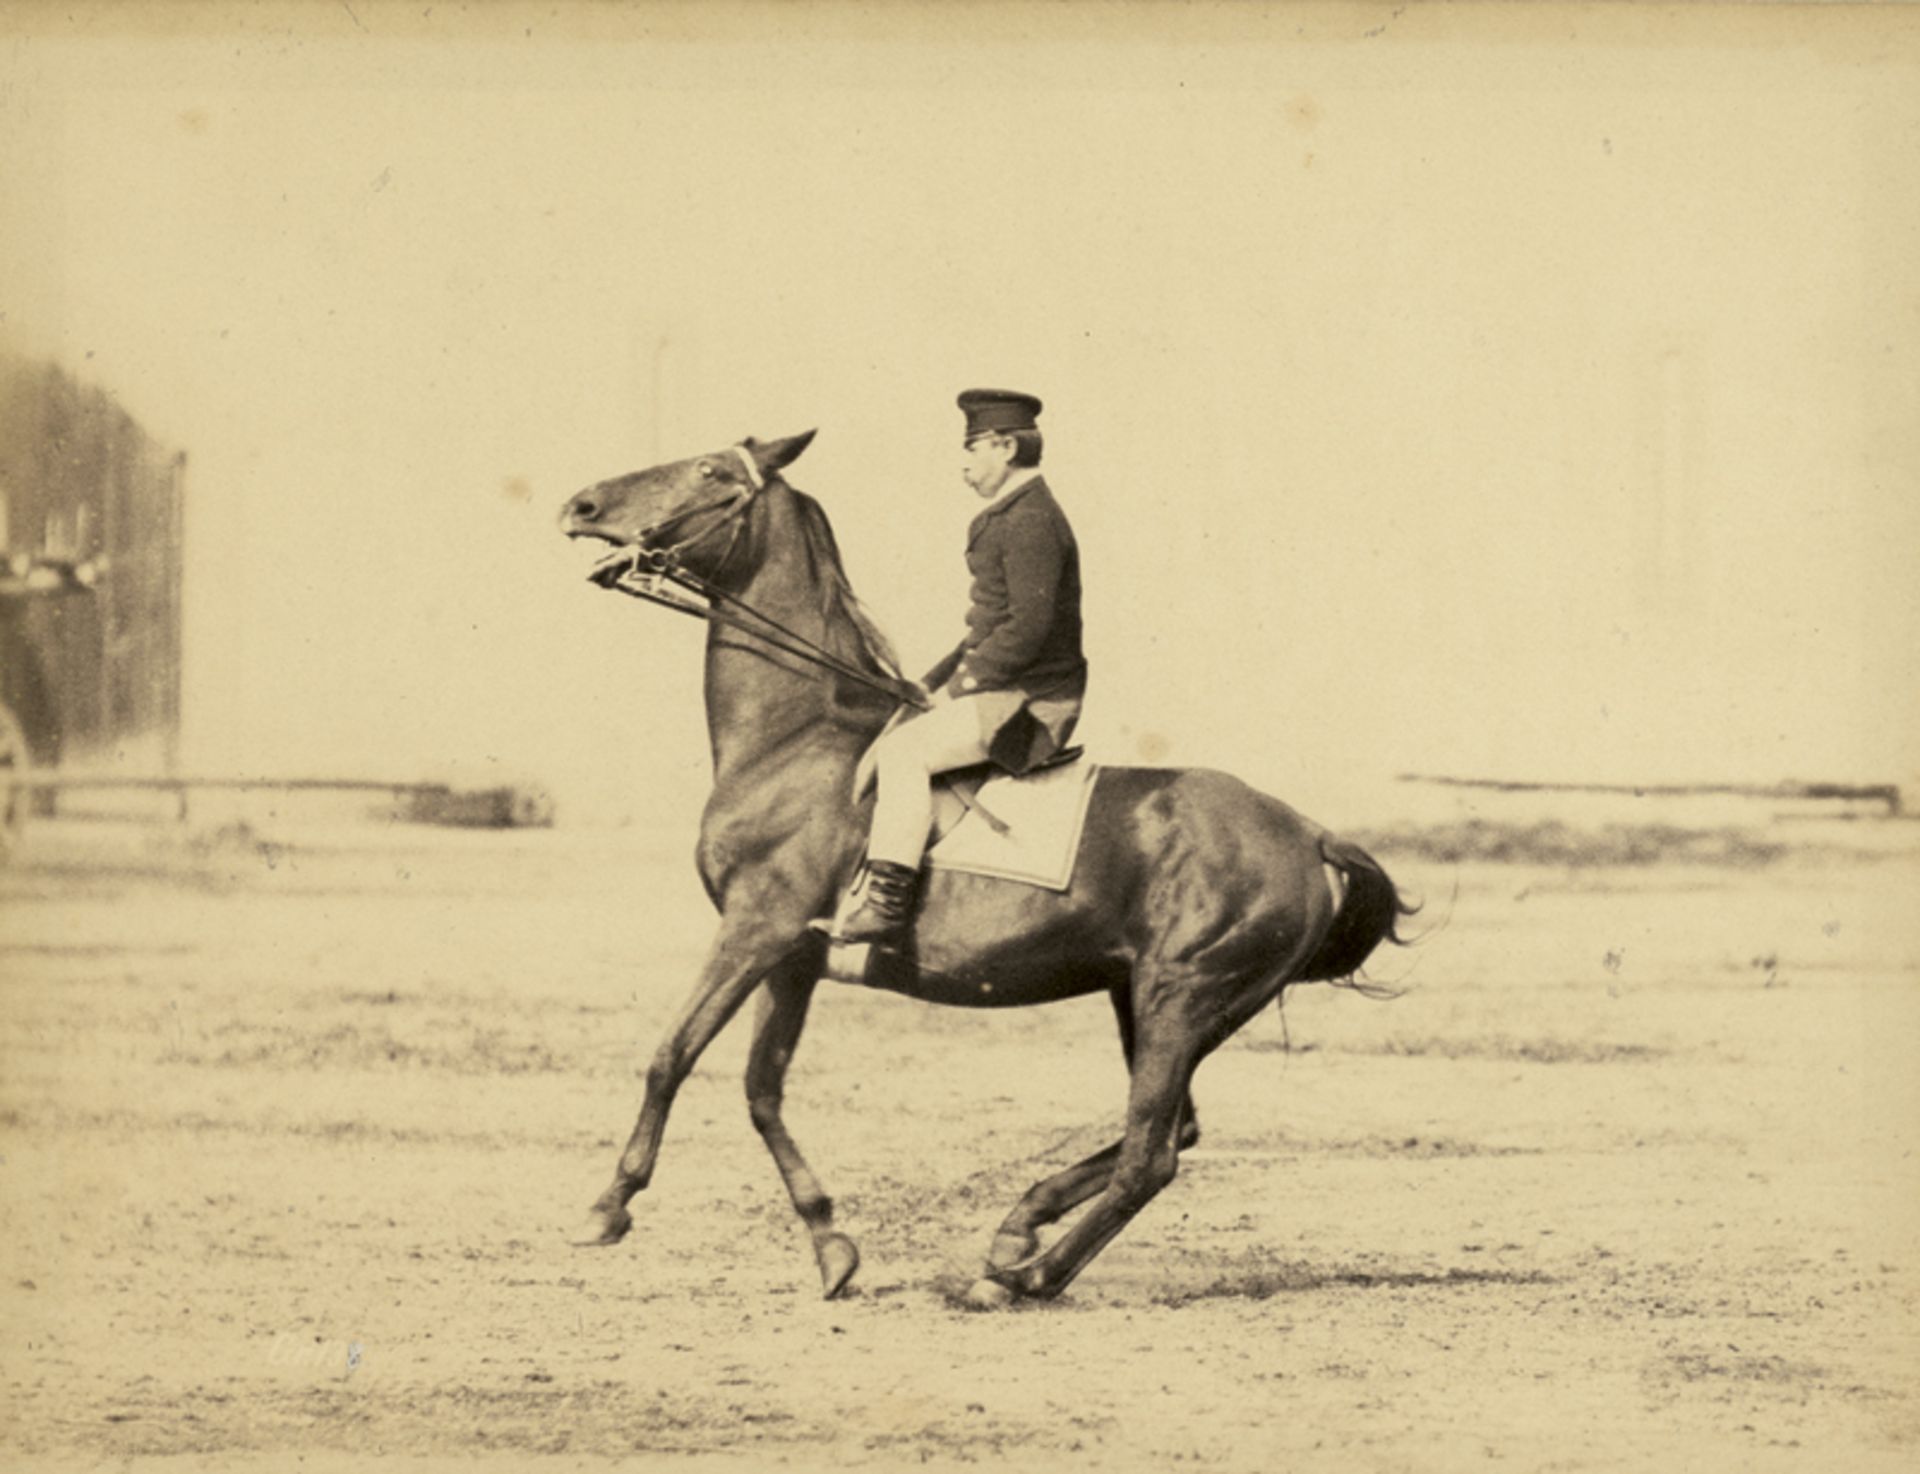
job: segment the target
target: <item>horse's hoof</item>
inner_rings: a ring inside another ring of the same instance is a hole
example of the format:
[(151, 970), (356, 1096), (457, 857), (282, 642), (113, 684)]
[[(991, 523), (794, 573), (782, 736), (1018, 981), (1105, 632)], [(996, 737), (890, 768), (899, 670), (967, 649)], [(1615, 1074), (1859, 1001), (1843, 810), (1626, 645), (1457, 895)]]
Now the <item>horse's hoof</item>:
[(1004, 1229), (996, 1233), (990, 1246), (987, 1258), (987, 1269), (992, 1270), (1002, 1270), (1010, 1268), (1033, 1256), (1038, 1248), (1038, 1239), (1030, 1232), (1010, 1232)]
[(839, 1296), (859, 1266), (859, 1256), (857, 1248), (851, 1239), (839, 1233), (831, 1233), (816, 1243), (816, 1255), (821, 1274), (823, 1299), (831, 1300)]
[(997, 1310), (1005, 1308), (1011, 1304), (1015, 1297), (1014, 1291), (997, 1280), (982, 1278), (974, 1282), (966, 1293), (965, 1302), (968, 1307), (975, 1310)]
[(603, 1247), (618, 1244), (632, 1227), (631, 1215), (623, 1208), (610, 1210), (600, 1209), (591, 1210), (579, 1230), (568, 1241), (577, 1247)]

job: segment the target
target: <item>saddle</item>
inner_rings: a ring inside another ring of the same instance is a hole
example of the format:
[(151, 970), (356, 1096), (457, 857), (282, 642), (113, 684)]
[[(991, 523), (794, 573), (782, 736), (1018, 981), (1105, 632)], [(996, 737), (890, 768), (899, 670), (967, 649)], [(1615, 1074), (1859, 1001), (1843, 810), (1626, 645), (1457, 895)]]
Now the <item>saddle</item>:
[[(987, 761), (952, 770), (936, 778), (924, 869), (956, 869), (1058, 890), (1066, 888), (1094, 770), (1087, 770), (1087, 781), (1078, 784), (1079, 796), (1066, 798), (1071, 812), (1062, 811), (1060, 795), (1044, 800), (1041, 810), (1033, 810), (1028, 796), (1039, 796), (1041, 789), (1023, 790), (1024, 781), (1059, 772), (1080, 761), (1085, 749), (1069, 746), (1014, 778)], [(839, 925), (863, 899), (869, 872), (862, 865), (832, 915), (815, 920), (811, 928), (829, 937), (827, 975), (836, 981), (886, 987), (881, 979), (889, 970), (913, 972), (912, 947), (903, 953), (872, 944), (839, 940)], [(1016, 815), (1016, 823), (1007, 823), (978, 797), (989, 783), (997, 783), (995, 803), (1006, 802)], [(970, 815), (973, 826), (943, 849), (946, 841)], [(1057, 790), (1059, 781), (1074, 782), (1070, 774), (1040, 786)], [(1016, 838), (1016, 824), (1029, 840), (1025, 846)], [(952, 854), (952, 844), (962, 845), (963, 854)], [(1031, 845), (1036, 834), (1041, 837), (1037, 851)], [(1061, 848), (1048, 848), (1048, 839)]]
[[(1002, 773), (990, 760), (945, 772), (933, 784), (932, 822), (928, 844), (929, 849), (937, 845), (970, 811), (997, 834), (1006, 835), (1009, 827), (978, 801), (979, 790), (990, 780)], [(1076, 762), (1084, 755), (1084, 745), (1075, 745), (1063, 749), (1029, 769), (1021, 778), (1034, 777)]]

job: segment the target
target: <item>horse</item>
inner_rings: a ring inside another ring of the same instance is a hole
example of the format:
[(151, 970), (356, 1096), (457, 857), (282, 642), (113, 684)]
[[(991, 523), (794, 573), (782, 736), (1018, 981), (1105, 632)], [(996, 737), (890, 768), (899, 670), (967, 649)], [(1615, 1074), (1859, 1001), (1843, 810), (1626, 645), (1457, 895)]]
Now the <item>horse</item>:
[[(633, 1226), (628, 1204), (651, 1180), (674, 1096), (706, 1047), (751, 996), (758, 995), (745, 1081), (748, 1111), (810, 1236), (825, 1298), (840, 1296), (859, 1265), (857, 1246), (834, 1225), (833, 1204), (782, 1121), (783, 1087), (829, 945), (817, 927), (861, 862), (872, 801), (853, 782), (869, 745), (902, 707), (927, 701), (851, 588), (825, 511), (781, 475), (815, 437), (813, 431), (773, 441), (755, 440), (601, 481), (572, 496), (559, 511), (563, 534), (610, 544), (591, 579), (708, 620), (704, 689), (714, 782), (702, 818), (695, 862), (720, 924), (697, 980), (646, 1068), (640, 1113), (613, 1176), (572, 1241), (596, 1247), (618, 1243)], [(1129, 1078), (1123, 1136), (1100, 1151), (1032, 1185), (1000, 1223), (968, 1300), (982, 1308), (1057, 1296), (1176, 1174), (1180, 1151), (1198, 1138), (1188, 1086), (1199, 1062), (1293, 983), (1320, 981), (1359, 986), (1358, 969), (1413, 908), (1368, 853), (1232, 776), (1216, 770), (1103, 766), (1097, 772), (1072, 881), (1062, 892), (940, 868), (926, 873), (911, 952), (868, 981), (921, 1001), (968, 1007), (1019, 1007), (1103, 993), (1112, 1001)], [(1039, 1233), (1091, 1199), (1084, 1213), (1044, 1249)]]

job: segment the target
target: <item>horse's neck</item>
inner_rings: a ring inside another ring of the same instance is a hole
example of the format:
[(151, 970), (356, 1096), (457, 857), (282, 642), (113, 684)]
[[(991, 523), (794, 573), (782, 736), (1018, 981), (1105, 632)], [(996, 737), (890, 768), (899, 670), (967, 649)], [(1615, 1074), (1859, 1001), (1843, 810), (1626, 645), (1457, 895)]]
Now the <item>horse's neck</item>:
[[(707, 717), (716, 781), (787, 752), (845, 749), (848, 767), (883, 723), (887, 711), (862, 703), (856, 712), (836, 702), (836, 682), (824, 671), (736, 630), (714, 623), (708, 633), (705, 680)], [(813, 642), (839, 652), (860, 648), (849, 618), (822, 586), (828, 571), (816, 565), (795, 496), (783, 482), (775, 481), (759, 496), (737, 556), (740, 582), (728, 588), (744, 605)]]

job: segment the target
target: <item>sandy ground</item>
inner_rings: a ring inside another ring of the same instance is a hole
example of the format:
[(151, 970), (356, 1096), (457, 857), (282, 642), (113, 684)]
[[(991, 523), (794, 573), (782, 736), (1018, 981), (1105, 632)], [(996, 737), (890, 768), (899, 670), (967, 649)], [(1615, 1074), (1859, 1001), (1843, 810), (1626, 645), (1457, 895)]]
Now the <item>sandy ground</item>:
[(844, 989), (821, 996), (791, 1082), (789, 1118), (865, 1255), (850, 1298), (823, 1304), (802, 1234), (743, 1108), (744, 1024), (725, 1034), (684, 1091), (634, 1234), (615, 1250), (572, 1250), (562, 1237), (603, 1184), (638, 1103), (636, 1076), (710, 929), (680, 835), (311, 830), (278, 836), (42, 824), (0, 876), (3, 1461), (12, 1468), (340, 1469), (437, 1466), (901, 1469), (969, 1465), (1058, 1469), (1908, 1469), (1920, 1464), (1919, 940), (1912, 918), (1920, 853), (1602, 868), (1386, 859), (1447, 924), (1376, 970), (1411, 987), (1391, 1004), (1308, 987), (1209, 1061), (1195, 1088), (1205, 1134), (1173, 1185), (1056, 1304), (981, 1315), (958, 1306), (997, 1219), (1021, 1188), (1116, 1132), (1124, 1079), (1104, 1002), (971, 1015)]

